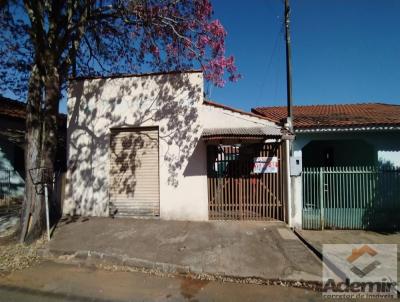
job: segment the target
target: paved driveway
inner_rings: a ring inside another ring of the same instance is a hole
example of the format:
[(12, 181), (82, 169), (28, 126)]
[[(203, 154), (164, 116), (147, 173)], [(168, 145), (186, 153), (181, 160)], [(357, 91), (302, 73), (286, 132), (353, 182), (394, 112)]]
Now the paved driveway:
[(269, 280), (274, 279), (320, 281), (321, 271), (321, 263), (283, 222), (239, 222), (233, 221), (197, 222), (150, 220), (97, 218), (88, 218), (69, 223), (65, 222), (56, 229), (54, 236), (49, 246), (49, 250), (52, 255), (61, 255), (74, 254), (79, 258), (86, 258), (88, 254), (96, 257), (100, 261), (109, 260), (117, 264), (160, 269), (165, 271), (199, 273), (241, 277), (255, 277)]

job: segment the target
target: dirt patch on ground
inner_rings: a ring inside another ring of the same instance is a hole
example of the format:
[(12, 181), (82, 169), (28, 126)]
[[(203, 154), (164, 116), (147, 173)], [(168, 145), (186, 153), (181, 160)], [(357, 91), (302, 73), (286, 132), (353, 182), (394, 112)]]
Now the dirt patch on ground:
[(199, 291), (203, 289), (210, 282), (207, 280), (202, 280), (187, 278), (182, 278), (182, 280), (180, 288), (181, 295), (187, 299), (191, 299), (197, 295)]
[(29, 267), (34, 264), (40, 262), (40, 258), (38, 254), (38, 249), (43, 246), (44, 242), (43, 240), (39, 240), (29, 245), (17, 243), (12, 243), (0, 245), (0, 275), (4, 275), (17, 270), (23, 269)]
[(14, 271), (27, 268), (36, 263), (39, 262), (38, 249), (42, 247), (45, 242), (41, 239), (29, 245), (22, 244), (18, 243), (18, 234), (20, 222), (21, 210), (21, 200), (11, 200), (10, 203), (4, 204), (0, 204), (0, 275), (5, 275)]

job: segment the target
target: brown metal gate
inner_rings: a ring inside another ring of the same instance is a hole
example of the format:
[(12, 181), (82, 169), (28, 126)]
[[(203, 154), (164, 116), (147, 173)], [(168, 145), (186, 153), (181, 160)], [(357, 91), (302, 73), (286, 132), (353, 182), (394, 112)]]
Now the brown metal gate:
[[(207, 149), (208, 179), (209, 220), (279, 220), (286, 221), (287, 212), (285, 198), (285, 170), (283, 156), (285, 155), (283, 142), (274, 142), (276, 143), (255, 144), (221, 145), (209, 145)], [(253, 173), (254, 162), (254, 158), (259, 157), (278, 157), (278, 173), (263, 173), (257, 174)]]

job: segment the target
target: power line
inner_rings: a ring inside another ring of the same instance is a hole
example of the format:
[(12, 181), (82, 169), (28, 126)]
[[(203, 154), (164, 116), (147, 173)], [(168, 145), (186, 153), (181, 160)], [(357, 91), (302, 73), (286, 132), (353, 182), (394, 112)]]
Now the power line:
[(260, 86), (259, 98), (261, 98), (263, 92), (267, 81), (268, 76), (269, 76), (273, 60), (275, 56), (279, 38), (283, 34), (284, 24), (285, 23), (282, 23), (280, 28), (276, 35), (273, 47), (272, 53), (271, 53), (268, 61), (267, 62), (265, 70), (265, 76), (263, 79), (261, 87)]
[(273, 92), (273, 96), (272, 100), (274, 101), (277, 100), (278, 90), (278, 85), (281, 84), (282, 84), (281, 77), (281, 72), (282, 72), (281, 68), (276, 68), (275, 71), (275, 84)]

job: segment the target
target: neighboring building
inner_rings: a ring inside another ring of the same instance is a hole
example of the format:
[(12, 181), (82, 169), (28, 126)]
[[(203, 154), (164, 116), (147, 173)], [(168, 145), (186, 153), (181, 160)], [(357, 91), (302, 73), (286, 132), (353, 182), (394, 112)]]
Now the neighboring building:
[(17, 101), (2, 97), (0, 97), (0, 198), (4, 199), (7, 196), (18, 198), (22, 198), (24, 193), (24, 151), (23, 147), (24, 143), (25, 121), (24, 117), (25, 111), (25, 104)]
[[(25, 126), (26, 104), (21, 102), (0, 96), (0, 198), (11, 197), (21, 199), (24, 194), (25, 173), (24, 164), (25, 163), (24, 156)], [(60, 143), (57, 158), (61, 167), (65, 165), (65, 144), (66, 122), (66, 116), (61, 114), (59, 123), (60, 131)]]
[[(64, 203), (64, 214), (98, 216), (156, 217), (179, 220), (237, 219), (269, 220), (276, 219), (288, 221), (285, 197), (285, 165), (284, 138), (281, 128), (267, 119), (256, 115), (204, 100), (203, 73), (196, 71), (99, 78), (79, 78), (69, 82), (67, 139), (68, 149), (68, 165), (66, 199)], [(264, 161), (260, 167), (271, 167), (267, 174), (253, 173), (254, 158)]]
[[(330, 166), (342, 166), (375, 165), (386, 163), (400, 168), (400, 105), (376, 103), (318, 105), (306, 106), (294, 106), (294, 127), (296, 138), (294, 145), (295, 155), (301, 155), (303, 159), (303, 166), (309, 167)], [(253, 113), (259, 114), (273, 121), (279, 122), (286, 117), (286, 107), (260, 107), (252, 109)]]
[[(316, 204), (323, 200), (326, 207), (334, 207), (328, 202), (347, 201), (351, 208), (365, 209), (378, 200), (383, 201), (382, 191), (386, 191), (390, 196), (395, 208), (400, 208), (400, 192), (393, 191), (400, 186), (400, 174), (395, 170), (400, 167), (400, 105), (377, 103), (362, 103), (360, 104), (350, 104), (294, 106), (293, 110), (295, 139), (293, 143), (293, 156), (302, 158), (303, 172), (303, 181), (301, 177), (292, 177), (293, 187), (293, 201), (296, 214), (296, 225), (300, 228), (302, 224), (301, 209), (305, 212), (305, 208), (309, 205), (314, 208), (322, 206)], [(286, 107), (257, 107), (251, 111), (276, 122), (282, 122), (286, 115), (287, 111)], [(374, 187), (367, 192), (367, 180), (363, 179), (369, 175), (374, 175)], [(392, 182), (388, 187), (378, 189), (378, 179)], [(336, 222), (332, 227), (357, 228), (357, 226)], [(362, 206), (353, 203), (358, 195)], [(400, 209), (393, 212), (396, 216), (400, 213)], [(362, 210), (357, 220), (361, 221), (362, 217)], [(383, 215), (383, 220), (389, 218)], [(324, 194), (319, 193), (320, 188)], [(358, 226), (365, 223), (359, 222)]]

